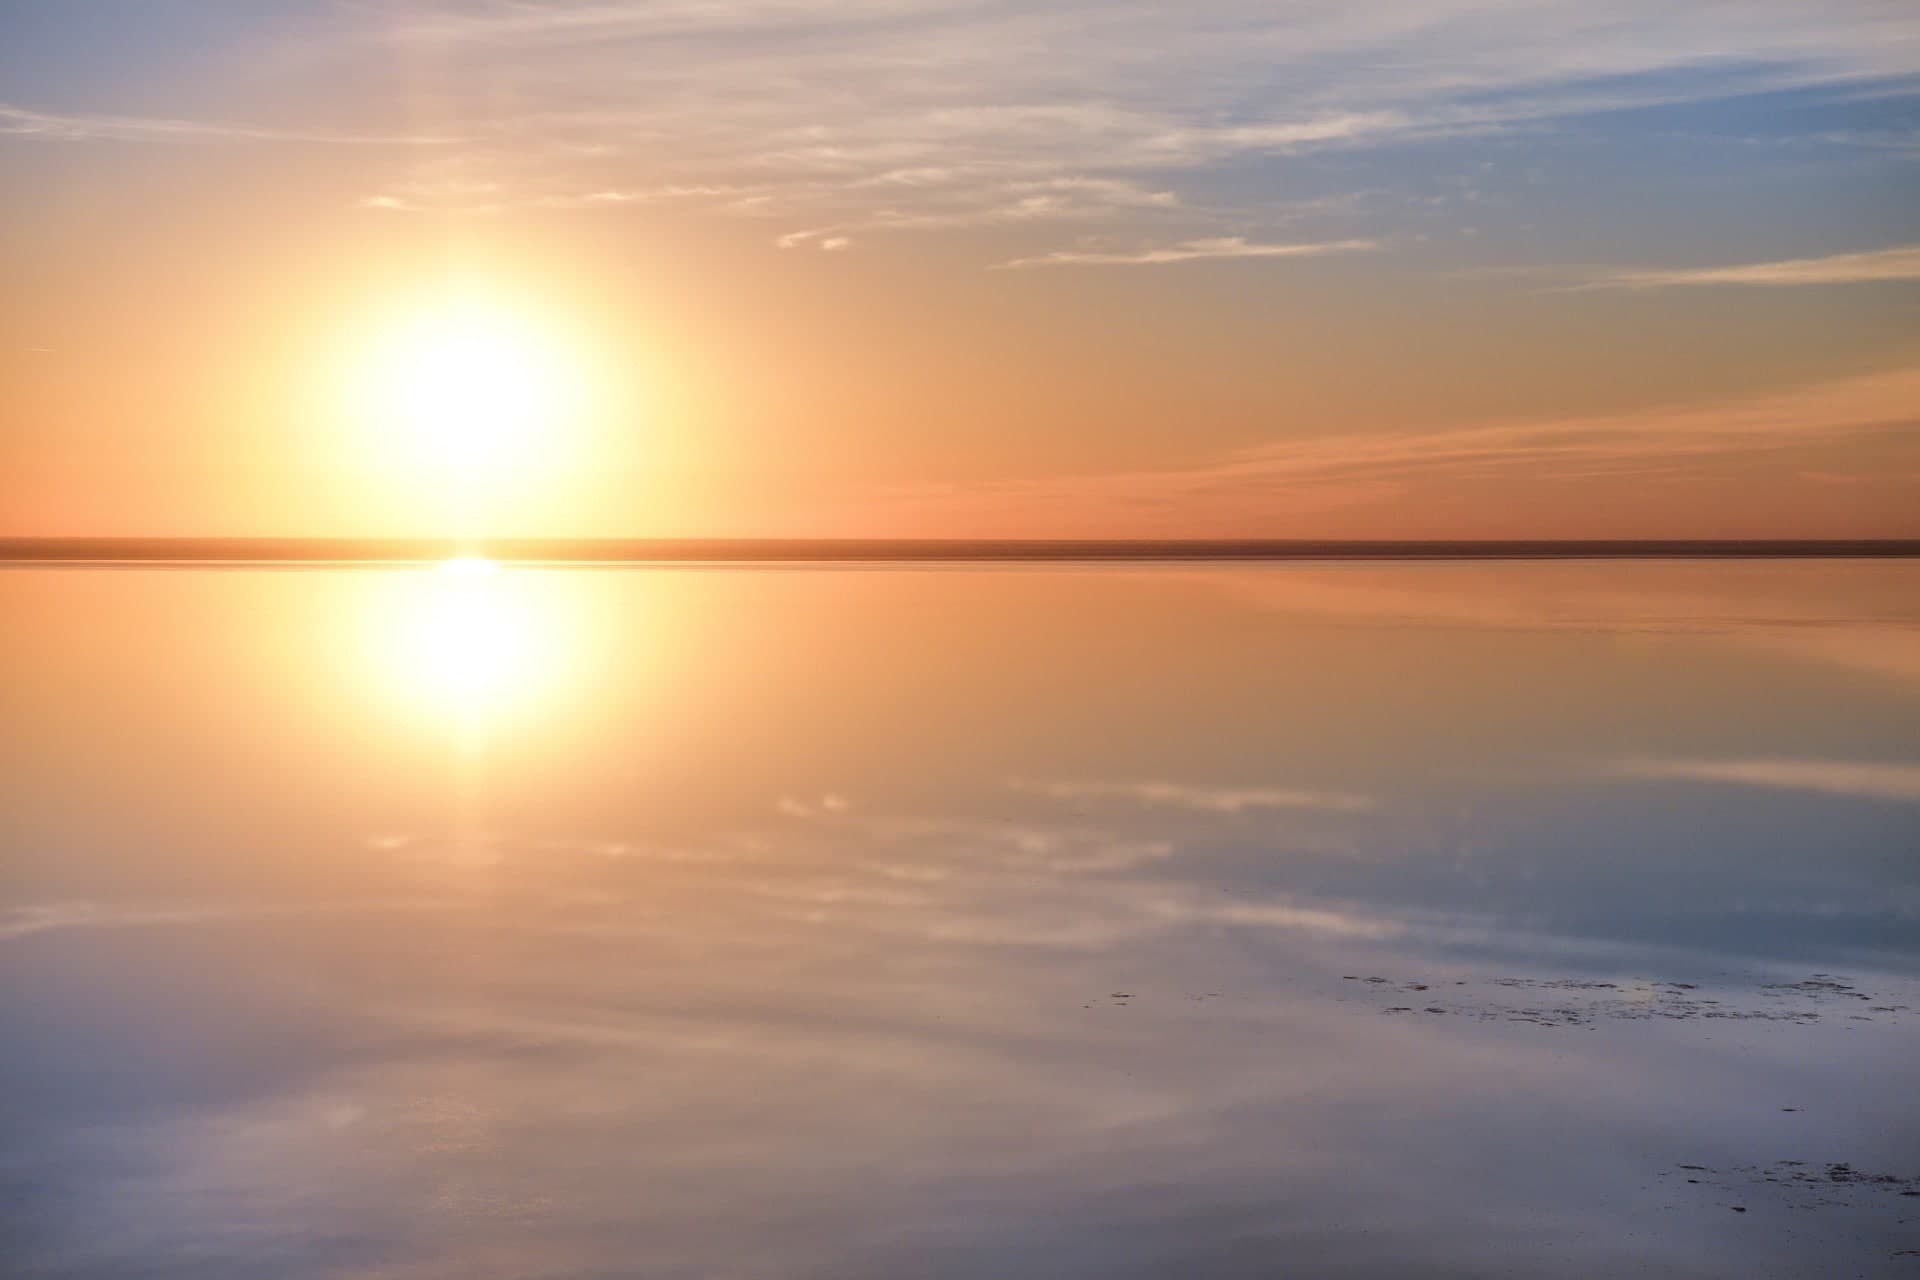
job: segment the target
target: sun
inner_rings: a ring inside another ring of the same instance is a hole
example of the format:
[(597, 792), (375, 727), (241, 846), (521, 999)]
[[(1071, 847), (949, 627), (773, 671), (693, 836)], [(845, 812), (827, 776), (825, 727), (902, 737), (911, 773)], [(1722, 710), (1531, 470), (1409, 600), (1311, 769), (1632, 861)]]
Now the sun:
[(369, 451), (383, 466), (396, 472), (417, 506), (471, 526), (518, 504), (528, 491), (577, 452), (579, 426), (588, 407), (588, 380), (578, 354), (559, 325), (528, 304), (473, 287), (455, 289), (394, 310), (371, 325), (347, 379), (349, 416), (369, 435)]

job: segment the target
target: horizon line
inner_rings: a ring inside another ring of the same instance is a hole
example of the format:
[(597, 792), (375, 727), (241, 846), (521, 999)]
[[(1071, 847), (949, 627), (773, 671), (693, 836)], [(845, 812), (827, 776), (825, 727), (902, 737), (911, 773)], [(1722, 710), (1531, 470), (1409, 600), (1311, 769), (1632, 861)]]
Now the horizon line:
[(1234, 560), (1363, 560), (1920, 558), (1920, 539), (1142, 539), (787, 538), (573, 538), (37, 537), (0, 537), (0, 564), (264, 564), (422, 564), (464, 558), (526, 564), (771, 563), (921, 563)]

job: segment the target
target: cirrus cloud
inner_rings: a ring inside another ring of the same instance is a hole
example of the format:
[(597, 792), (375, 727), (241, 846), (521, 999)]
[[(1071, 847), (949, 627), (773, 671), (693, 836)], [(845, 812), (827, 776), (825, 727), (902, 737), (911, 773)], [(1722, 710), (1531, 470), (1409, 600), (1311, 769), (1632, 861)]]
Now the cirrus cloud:
[[(1005, 480), (968, 486), (918, 486), (878, 497), (872, 511), (878, 527), (983, 531), (1016, 530), (1018, 536), (1288, 536), (1289, 522), (1311, 515), (1316, 536), (1325, 536), (1327, 513), (1372, 507), (1372, 520), (1393, 503), (1414, 511), (1457, 499), (1471, 489), (1494, 486), (1509, 497), (1570, 492), (1565, 486), (1632, 483), (1642, 492), (1658, 484), (1725, 476), (1759, 465), (1803, 487), (1911, 486), (1920, 476), (1920, 364), (1855, 377), (1696, 405), (1658, 406), (1631, 412), (1524, 420), (1428, 431), (1323, 435), (1264, 443), (1190, 466)], [(1850, 472), (1795, 471), (1838, 454), (1856, 459)], [(1535, 509), (1551, 516), (1556, 501)]]
[(1121, 265), (1161, 265), (1206, 260), (1257, 258), (1307, 257), (1375, 250), (1382, 247), (1378, 240), (1364, 239), (1291, 243), (1253, 243), (1240, 236), (1188, 240), (1174, 244), (1127, 250), (1065, 250), (1010, 260), (998, 265), (1004, 269), (1056, 266)]
[(1794, 287), (1875, 282), (1920, 280), (1920, 246), (1900, 246), (1871, 251), (1721, 266), (1677, 269), (1620, 269), (1604, 275), (1581, 287), (1638, 290), (1709, 286)]

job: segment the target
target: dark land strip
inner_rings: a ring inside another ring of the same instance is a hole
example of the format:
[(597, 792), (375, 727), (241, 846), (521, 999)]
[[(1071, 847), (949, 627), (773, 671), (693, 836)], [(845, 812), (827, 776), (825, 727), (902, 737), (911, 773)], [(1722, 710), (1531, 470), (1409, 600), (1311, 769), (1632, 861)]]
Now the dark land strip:
[(1254, 561), (1920, 558), (1920, 539), (1838, 540), (1387, 541), (1315, 540), (594, 539), (17, 537), (0, 539), (0, 564), (412, 564), (474, 555), (498, 562), (549, 564), (713, 563), (717, 564)]

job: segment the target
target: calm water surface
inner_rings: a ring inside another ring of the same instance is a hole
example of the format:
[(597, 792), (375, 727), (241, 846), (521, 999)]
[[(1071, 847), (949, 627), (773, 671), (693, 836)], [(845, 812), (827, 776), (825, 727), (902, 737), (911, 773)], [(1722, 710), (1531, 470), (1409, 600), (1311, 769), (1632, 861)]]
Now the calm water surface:
[(25, 1278), (887, 1277), (1920, 1276), (1920, 889), (1920, 567), (1849, 562), (859, 570), (5, 570), (0, 577), (0, 1271)]

